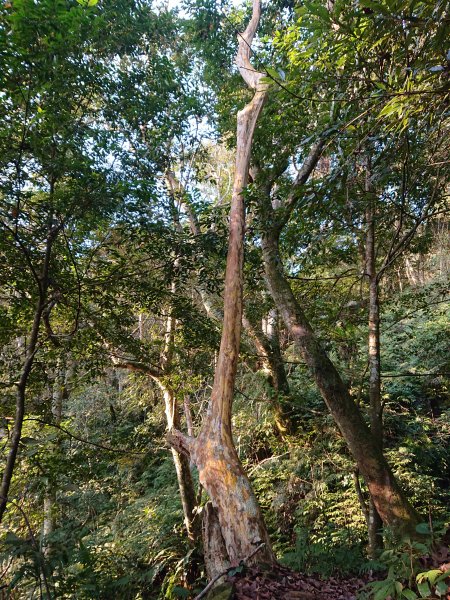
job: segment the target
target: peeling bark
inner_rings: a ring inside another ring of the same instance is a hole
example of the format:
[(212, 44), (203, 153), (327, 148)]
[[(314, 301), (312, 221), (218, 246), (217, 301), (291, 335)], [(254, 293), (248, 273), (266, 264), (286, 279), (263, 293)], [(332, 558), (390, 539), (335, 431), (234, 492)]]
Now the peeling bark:
[(203, 540), (204, 556), (208, 580), (212, 581), (231, 567), (217, 514), (217, 510), (213, 507), (212, 502), (207, 502), (203, 510), (202, 536)]
[[(258, 352), (263, 358), (265, 368), (268, 374), (268, 382), (274, 391), (273, 406), (276, 426), (279, 434), (282, 438), (287, 433), (292, 431), (292, 423), (280, 400), (280, 396), (286, 397), (290, 395), (289, 386), (279, 344), (279, 340), (276, 334), (276, 323), (271, 328), (273, 336), (267, 335), (259, 328), (244, 314), (242, 324), (246, 332), (254, 344)], [(196, 214), (190, 202), (186, 191), (173, 172), (169, 170), (166, 174), (166, 181), (168, 189), (173, 198), (176, 198), (184, 210), (188, 219), (190, 231), (195, 236), (201, 235), (201, 231)], [(198, 283), (197, 290), (201, 298), (202, 303), (208, 317), (218, 322), (223, 322), (223, 312), (218, 306), (218, 299), (201, 285)]]
[(243, 191), (247, 184), (251, 149), (254, 131), (258, 117), (266, 98), (268, 86), (260, 83), (261, 75), (250, 64), (250, 48), (260, 19), (260, 0), (254, 0), (252, 18), (244, 33), (239, 36), (239, 47), (237, 55), (237, 64), (244, 81), (255, 91), (252, 100), (238, 113), (237, 134), (236, 165), (230, 215), (229, 240), (225, 280), (223, 328), (210, 403), (198, 438), (194, 440), (173, 432), (170, 441), (189, 451), (191, 458), (198, 468), (200, 481), (207, 492), (217, 513), (217, 518), (230, 564), (236, 564), (251, 553), (260, 542), (265, 542), (264, 550), (253, 560), (272, 562), (274, 558), (263, 519), (257, 501), (247, 477), (244, 472), (235, 448), (231, 433), (232, 402), (239, 354), (243, 301), (243, 264), (245, 215)]

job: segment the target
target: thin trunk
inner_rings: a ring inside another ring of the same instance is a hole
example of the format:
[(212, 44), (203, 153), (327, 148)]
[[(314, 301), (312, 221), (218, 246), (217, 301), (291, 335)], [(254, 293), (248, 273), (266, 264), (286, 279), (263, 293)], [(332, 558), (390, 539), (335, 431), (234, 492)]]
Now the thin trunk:
[(194, 429), (191, 409), (190, 404), (190, 400), (188, 395), (186, 395), (185, 394), (183, 403), (185, 419), (186, 419), (186, 425), (187, 431), (189, 436), (192, 437), (194, 436)]
[[(44, 517), (43, 521), (42, 534), (45, 539), (53, 532), (54, 528), (54, 520), (53, 516), (54, 504), (54, 496), (51, 492), (47, 492), (44, 497), (43, 508)], [(48, 556), (49, 552), (49, 547), (46, 542), (43, 552), (44, 556)]]
[(9, 490), (12, 478), (22, 432), (23, 421), (25, 414), (25, 399), (28, 380), (34, 360), (44, 305), (44, 301), (40, 298), (37, 304), (30, 340), (27, 350), (27, 354), (17, 389), (15, 419), (10, 440), (10, 448), (4, 470), (0, 487), (0, 523), (1, 523), (7, 506)]
[[(366, 254), (365, 258), (366, 274), (369, 284), (368, 350), (369, 382), (370, 428), (373, 439), (382, 452), (383, 446), (383, 431), (381, 393), (380, 333), (379, 283), (376, 270), (375, 249), (375, 208), (370, 188), (369, 173), (368, 168), (366, 190), (370, 194), (366, 216), (367, 233), (366, 238)], [(374, 500), (370, 497), (369, 502), (368, 535), (369, 543), (369, 555), (374, 558), (383, 547), (382, 520), (377, 510)]]
[[(224, 314), (222, 336), (215, 374), (213, 389), (207, 413), (199, 436), (195, 440), (175, 431), (170, 438), (172, 444), (189, 452), (198, 469), (200, 481), (207, 492), (217, 513), (217, 517), (225, 548), (230, 564), (237, 564), (254, 550), (255, 544), (266, 543), (260, 553), (254, 557), (254, 562), (263, 561), (272, 562), (274, 558), (267, 532), (257, 501), (247, 476), (244, 472), (234, 445), (231, 432), (231, 414), (240, 343), (242, 314), (243, 260), (245, 221), (244, 198), (243, 192), (248, 182), (248, 171), (254, 130), (258, 116), (266, 99), (267, 86), (260, 84), (261, 74), (255, 71), (249, 60), (251, 44), (259, 23), (260, 11), (260, 0), (254, 0), (252, 18), (245, 32), (240, 36), (237, 63), (242, 76), (249, 86), (255, 90), (253, 98), (238, 114), (236, 166), (230, 215), (230, 229), (224, 293)], [(216, 558), (209, 555), (208, 572), (213, 571)], [(219, 556), (217, 562), (223, 562), (223, 556)]]
[(22, 432), (23, 421), (25, 414), (26, 389), (28, 384), (28, 380), (33, 366), (38, 344), (39, 333), (47, 301), (48, 284), (50, 263), (51, 254), (54, 240), (60, 228), (50, 229), (46, 244), (45, 253), (41, 273), (36, 275), (39, 292), (39, 296), (36, 305), (32, 327), (23, 367), (17, 387), (15, 419), (10, 440), (10, 447), (2, 477), (0, 488), (0, 522), (1, 524), (8, 502), (8, 497)]
[[(189, 461), (185, 453), (173, 448), (172, 453), (182, 505), (185, 525), (189, 540), (193, 543), (198, 541), (200, 534), (200, 527), (196, 513), (197, 502), (195, 496), (195, 490), (190, 467)], [(136, 371), (147, 374), (158, 385), (162, 392), (164, 400), (167, 426), (169, 434), (180, 427), (180, 419), (177, 400), (170, 385), (168, 373), (161, 369), (151, 368), (144, 364), (130, 360), (125, 361), (115, 363), (116, 367), (121, 368), (125, 368), (131, 371)], [(164, 356), (168, 357), (167, 352)]]
[(277, 309), (273, 308), (269, 312), (267, 320), (267, 337), (270, 343), (271, 355), (269, 358), (272, 376), (274, 380), (274, 386), (281, 395), (286, 396), (290, 396), (290, 390), (286, 372), (281, 352), (279, 334), (279, 328), (278, 321), (279, 317)]
[[(188, 537), (193, 544), (199, 540), (200, 530), (199, 520), (196, 514), (196, 508), (197, 504), (196, 500), (195, 489), (193, 481), (188, 457), (184, 454), (173, 448), (171, 450), (174, 463), (184, 516), (184, 522)], [(180, 421), (177, 403), (172, 390), (161, 384), (163, 392), (167, 422), (169, 431), (180, 426)]]
[[(51, 401), (51, 410), (53, 419), (53, 423), (57, 426), (61, 425), (63, 409), (63, 400), (67, 395), (67, 388), (69, 372), (68, 369), (62, 367), (58, 362), (55, 373)], [(45, 493), (43, 505), (43, 516), (44, 514), (42, 533), (44, 540), (44, 546), (43, 550), (45, 557), (51, 553), (51, 548), (46, 538), (54, 531), (55, 525), (55, 515), (56, 493), (54, 486), (50, 484)], [(53, 451), (58, 451), (62, 442), (58, 438)]]
[[(172, 447), (171, 450), (175, 468), (183, 511), (185, 528), (190, 542), (195, 545), (199, 539), (200, 535), (200, 526), (196, 511), (197, 504), (194, 485), (188, 457), (176, 449)], [(157, 380), (157, 382), (162, 391), (165, 405), (165, 410), (168, 432), (180, 428), (180, 418), (177, 400), (172, 388), (168, 382), (170, 375), (170, 371), (173, 357), (174, 337), (176, 321), (173, 315), (169, 314), (166, 324), (165, 339), (165, 344), (161, 360), (161, 366), (164, 372), (165, 376)], [(176, 293), (176, 284), (172, 283), (172, 293)]]
[[(290, 390), (279, 343), (277, 319), (273, 313), (274, 309), (271, 310), (272, 314), (267, 317), (266, 334), (256, 326), (255, 327), (245, 315), (243, 318), (243, 325), (248, 334), (251, 338), (259, 354), (263, 359), (264, 369), (267, 374), (267, 381), (273, 391), (272, 404), (276, 428), (281, 438), (292, 431), (293, 427), (290, 417), (285, 407), (285, 400), (289, 398), (290, 394)], [(272, 320), (276, 318), (275, 322)]]
[(419, 521), (419, 517), (408, 501), (398, 484), (383, 454), (379, 444), (375, 441), (368, 428), (361, 413), (352, 399), (342, 379), (315, 336), (283, 272), (278, 246), (278, 233), (271, 231), (264, 233), (262, 246), (267, 280), (275, 303), (288, 329), (303, 358), (313, 374), (315, 381), (356, 462), (361, 473), (364, 477), (375, 505), (384, 523), (400, 534), (414, 532), (415, 526)]

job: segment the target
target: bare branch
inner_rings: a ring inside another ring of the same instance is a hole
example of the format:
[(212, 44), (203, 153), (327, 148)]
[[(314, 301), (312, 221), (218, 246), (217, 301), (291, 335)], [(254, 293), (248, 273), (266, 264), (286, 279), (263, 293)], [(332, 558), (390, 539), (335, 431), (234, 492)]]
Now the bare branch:
[(167, 443), (178, 452), (183, 454), (190, 458), (191, 454), (197, 440), (189, 436), (176, 429), (172, 429), (166, 436)]
[(251, 45), (259, 23), (261, 12), (261, 4), (260, 0), (253, 0), (253, 6), (252, 17), (244, 32), (238, 36), (239, 38), (239, 45), (236, 59), (236, 63), (242, 77), (248, 86), (253, 89), (256, 90), (259, 83), (264, 74), (255, 70), (250, 61)]
[(164, 375), (163, 371), (159, 369), (154, 366), (150, 366), (131, 359), (121, 359), (111, 356), (114, 366), (114, 367), (142, 373), (149, 375), (150, 377), (158, 382)]
[(316, 166), (320, 158), (325, 145), (326, 138), (323, 136), (316, 142), (312, 146), (308, 155), (304, 161), (293, 183), (289, 194), (286, 200), (279, 209), (275, 210), (276, 224), (277, 229), (281, 230), (288, 221), (297, 203), (299, 196), (299, 190), (307, 181), (312, 172)]

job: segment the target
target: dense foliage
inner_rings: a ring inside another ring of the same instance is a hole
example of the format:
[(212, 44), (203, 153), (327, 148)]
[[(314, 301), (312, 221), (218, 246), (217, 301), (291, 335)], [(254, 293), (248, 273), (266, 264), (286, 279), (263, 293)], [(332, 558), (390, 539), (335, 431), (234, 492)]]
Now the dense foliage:
[[(0, 519), (0, 592), (2, 598), (153, 599), (193, 598), (207, 584), (200, 537), (186, 535), (186, 511), (179, 494), (180, 479), (166, 435), (174, 425), (192, 434), (200, 429), (212, 387), (222, 324), (222, 298), (235, 147), (236, 115), (250, 96), (234, 68), (235, 30), (243, 30), (250, 9), (207, 0), (190, 1), (175, 9), (133, 0), (11, 0), (0, 6), (0, 390), (0, 448), (4, 513)], [(290, 568), (323, 577), (375, 573), (380, 581), (363, 592), (370, 598), (445, 596), (445, 577), (423, 574), (425, 559), (438, 545), (450, 522), (449, 277), (448, 166), (448, 6), (444, 1), (275, 1), (265, 7), (253, 59), (271, 90), (255, 133), (250, 182), (245, 191), (247, 208), (243, 335), (233, 410), (233, 436), (238, 454), (256, 492), (278, 561)], [(279, 262), (293, 292), (367, 423), (372, 423), (368, 358), (369, 275), (367, 268), (368, 230), (372, 231), (373, 263), (380, 309), (381, 401), (383, 454), (421, 518), (416, 538), (402, 539), (384, 527), (385, 552), (367, 553), (369, 494), (342, 432), (338, 429), (268, 288), (261, 242), (272, 223), (263, 203), (267, 188), (274, 214), (281, 215)], [(310, 177), (295, 188), (297, 174), (317, 142), (322, 150)], [(198, 516), (208, 499), (191, 464)]]

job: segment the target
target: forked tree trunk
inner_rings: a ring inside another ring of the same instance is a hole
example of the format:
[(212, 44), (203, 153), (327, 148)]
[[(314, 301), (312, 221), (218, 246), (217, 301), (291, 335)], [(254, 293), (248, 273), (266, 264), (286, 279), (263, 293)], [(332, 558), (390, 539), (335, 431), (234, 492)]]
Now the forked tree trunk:
[(365, 480), (376, 508), (384, 523), (390, 527), (399, 535), (413, 533), (419, 518), (398, 484), (382, 452), (380, 444), (375, 440), (337, 371), (315, 336), (303, 311), (294, 295), (284, 274), (278, 247), (278, 233), (273, 231), (264, 232), (262, 245), (266, 276), (274, 301), (291, 335), (303, 358), (313, 374), (315, 381), (357, 464), (359, 469)]
[[(200, 524), (196, 509), (197, 504), (191, 470), (188, 457), (173, 447), (171, 450), (175, 468), (183, 511), (185, 528), (190, 542), (194, 545), (200, 540)], [(180, 418), (179, 409), (176, 397), (170, 382), (170, 371), (172, 367), (176, 320), (170, 306), (170, 313), (167, 317), (165, 335), (165, 343), (161, 358), (161, 365), (164, 375), (156, 380), (163, 394), (168, 431), (180, 430)], [(171, 291), (174, 296), (177, 291), (175, 281), (171, 283)]]
[[(120, 359), (112, 359), (117, 368), (125, 368), (131, 371), (137, 371), (148, 375), (159, 387), (163, 395), (167, 428), (169, 432), (180, 427), (180, 419), (178, 403), (170, 381), (170, 372), (173, 358), (174, 336), (176, 321), (172, 314), (169, 314), (166, 322), (164, 346), (160, 361), (160, 368), (152, 367), (134, 360)], [(196, 511), (197, 503), (190, 465), (187, 456), (176, 449), (172, 447), (172, 453), (183, 512), (184, 523), (188, 539), (192, 546), (197, 545), (200, 539), (200, 518)], [(143, 330), (142, 323), (142, 316), (139, 314), (140, 338), (142, 339)], [(172, 293), (177, 292), (173, 282), (171, 286)]]
[[(276, 429), (281, 438), (292, 431), (292, 423), (289, 415), (285, 409), (283, 398), (288, 398), (290, 394), (288, 381), (281, 353), (277, 330), (277, 319), (269, 315), (270, 325), (266, 334), (244, 314), (242, 322), (244, 328), (254, 344), (257, 351), (264, 361), (264, 368), (268, 375), (268, 382), (273, 392), (272, 403)], [(188, 219), (191, 233), (195, 236), (201, 235), (201, 231), (197, 216), (188, 198), (188, 194), (173, 172), (169, 170), (166, 174), (166, 181), (168, 190), (172, 197), (177, 199), (183, 207)], [(204, 308), (208, 316), (218, 322), (223, 322), (223, 312), (218, 307), (217, 299), (203, 286), (199, 283), (197, 288)], [(272, 313), (277, 311), (272, 309)]]
[[(237, 63), (242, 76), (246, 82), (255, 92), (252, 101), (238, 113), (236, 165), (230, 216), (230, 229), (224, 293), (224, 317), (221, 343), (217, 363), (212, 393), (207, 413), (199, 436), (195, 440), (176, 431), (168, 438), (174, 446), (188, 453), (198, 468), (200, 482), (206, 490), (216, 511), (225, 550), (230, 564), (236, 564), (254, 551), (256, 545), (264, 541), (265, 545), (253, 560), (272, 562), (274, 558), (263, 519), (255, 496), (248, 478), (244, 472), (233, 442), (231, 430), (232, 405), (240, 344), (242, 312), (243, 262), (245, 219), (243, 190), (247, 184), (252, 140), (257, 119), (266, 98), (267, 86), (260, 84), (261, 75), (255, 71), (249, 60), (251, 43), (259, 23), (260, 13), (260, 0), (254, 0), (252, 18), (245, 32), (240, 36)], [(209, 573), (214, 570), (215, 556), (207, 556)], [(223, 565), (224, 556), (218, 558)]]
[[(185, 527), (189, 541), (193, 544), (197, 543), (200, 537), (200, 524), (199, 517), (196, 512), (197, 503), (195, 493), (195, 489), (193, 481), (188, 457), (174, 448), (171, 450), (176, 473), (182, 506)], [(167, 425), (169, 431), (180, 428), (180, 419), (178, 405), (172, 389), (165, 384), (163, 380), (159, 380), (158, 384), (162, 391), (164, 399)]]

